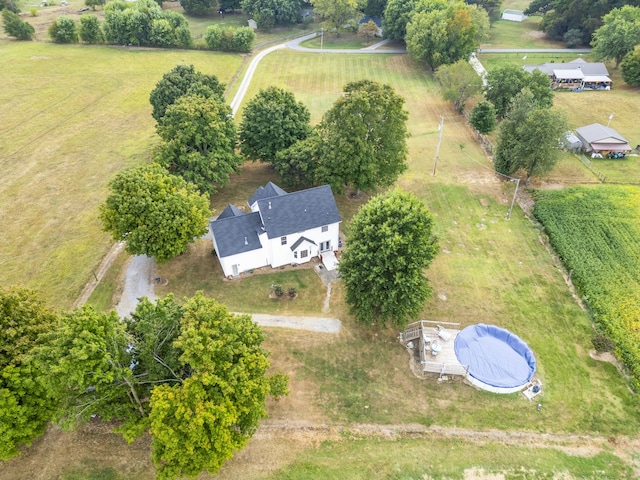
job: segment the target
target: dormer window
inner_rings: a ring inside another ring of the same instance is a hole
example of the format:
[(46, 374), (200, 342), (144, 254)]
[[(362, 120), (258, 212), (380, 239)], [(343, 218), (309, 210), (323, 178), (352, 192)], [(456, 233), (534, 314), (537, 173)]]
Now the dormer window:
[(281, 237), (281, 245), (287, 245), (287, 238), (288, 237), (285, 236)]

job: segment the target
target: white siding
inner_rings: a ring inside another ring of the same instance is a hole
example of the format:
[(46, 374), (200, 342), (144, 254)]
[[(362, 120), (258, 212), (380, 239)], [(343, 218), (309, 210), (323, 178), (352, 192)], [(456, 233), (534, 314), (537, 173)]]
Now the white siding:
[(266, 253), (264, 249), (259, 249), (238, 254), (222, 258), (219, 259), (225, 276), (234, 276), (234, 271), (233, 266), (236, 265), (238, 274), (245, 272), (249, 270), (266, 266), (269, 264)]
[[(293, 263), (306, 263), (313, 257), (318, 256), (321, 242), (330, 241), (330, 250), (337, 250), (338, 246), (339, 223), (329, 224), (327, 232), (323, 232), (321, 227), (295, 233), (287, 236), (287, 245), (281, 245), (281, 237), (268, 239), (268, 249), (270, 249), (270, 263), (273, 268)], [(301, 236), (315, 242), (315, 246), (307, 242), (303, 242), (297, 249), (298, 253), (302, 250), (309, 250), (309, 255), (305, 258), (301, 258), (300, 254), (296, 259), (291, 247)]]

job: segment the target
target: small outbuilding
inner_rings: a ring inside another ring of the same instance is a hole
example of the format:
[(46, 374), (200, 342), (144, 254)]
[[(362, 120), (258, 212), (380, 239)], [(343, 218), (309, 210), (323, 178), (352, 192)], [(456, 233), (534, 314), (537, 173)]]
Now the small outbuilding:
[(625, 152), (631, 150), (629, 143), (623, 136), (613, 129), (597, 123), (582, 127), (576, 129), (576, 135), (581, 141), (586, 152), (597, 152), (604, 154), (611, 152)]
[(577, 137), (573, 131), (567, 131), (561, 139), (560, 142), (562, 147), (569, 151), (573, 152), (581, 150), (583, 147), (581, 140)]
[(505, 9), (502, 14), (501, 19), (510, 21), (519, 22), (526, 20), (527, 16), (523, 11), (510, 9)]

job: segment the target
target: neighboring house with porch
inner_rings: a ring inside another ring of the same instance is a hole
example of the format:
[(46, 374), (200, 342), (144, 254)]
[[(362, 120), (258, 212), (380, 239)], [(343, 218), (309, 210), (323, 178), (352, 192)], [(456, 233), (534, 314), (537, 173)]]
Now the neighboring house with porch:
[(285, 265), (306, 263), (314, 257), (320, 257), (327, 268), (332, 270), (337, 264), (334, 253), (339, 247), (339, 227), (341, 220), (330, 186), (326, 185), (296, 192), (288, 193), (270, 181), (266, 186), (259, 188), (247, 203), (251, 212), (246, 212), (232, 205), (227, 206), (219, 216), (210, 223), (214, 247), (225, 276), (229, 277), (261, 267), (268, 266), (275, 268)]
[(623, 136), (613, 129), (597, 123), (582, 127), (576, 129), (576, 135), (581, 141), (586, 152), (596, 152), (604, 155), (611, 152), (626, 152), (631, 150), (629, 143)]
[(526, 65), (522, 68), (531, 73), (535, 70), (539, 70), (548, 75), (552, 84), (552, 88), (560, 88), (578, 90), (610, 90), (612, 85), (612, 80), (608, 77), (609, 73), (604, 63), (599, 62), (591, 63), (580, 58), (567, 63), (547, 63), (536, 65)]

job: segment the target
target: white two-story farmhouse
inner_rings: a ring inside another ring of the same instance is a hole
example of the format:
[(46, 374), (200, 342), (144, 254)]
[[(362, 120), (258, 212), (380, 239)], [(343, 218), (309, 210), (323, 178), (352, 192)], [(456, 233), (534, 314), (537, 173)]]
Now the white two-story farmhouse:
[(341, 220), (331, 188), (327, 185), (290, 193), (270, 182), (265, 186), (259, 188), (248, 202), (251, 214), (231, 205), (227, 206), (215, 221), (210, 223), (214, 247), (225, 276), (236, 276), (244, 272), (269, 265), (274, 268), (289, 264), (298, 264), (308, 262), (311, 258), (319, 256), (335, 258), (334, 251), (338, 249), (339, 241), (339, 225)]

